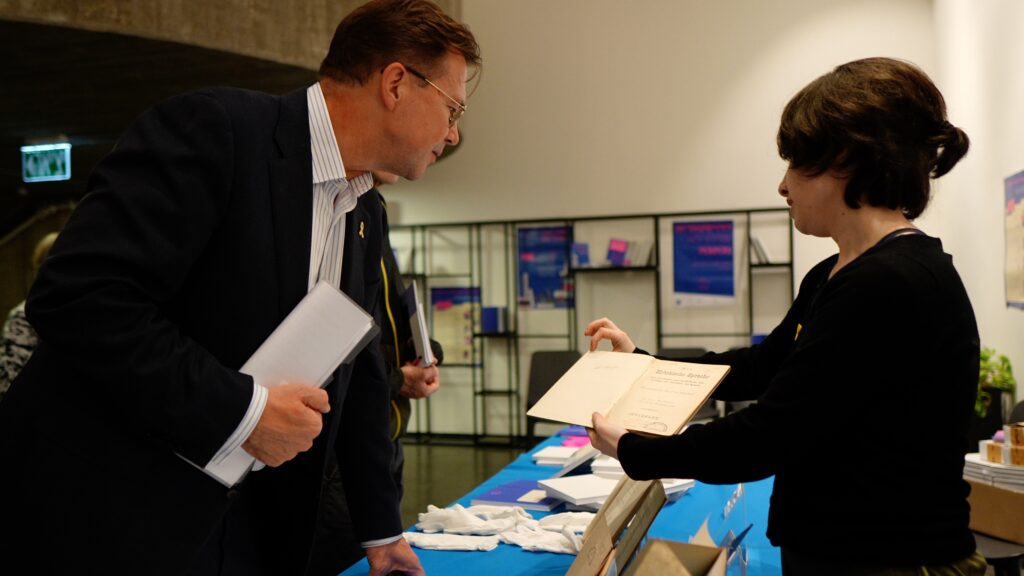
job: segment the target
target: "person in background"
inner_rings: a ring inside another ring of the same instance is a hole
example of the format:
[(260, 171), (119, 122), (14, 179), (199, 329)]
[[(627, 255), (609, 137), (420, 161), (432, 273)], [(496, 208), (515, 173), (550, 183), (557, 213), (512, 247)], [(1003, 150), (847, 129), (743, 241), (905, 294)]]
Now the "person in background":
[[(13, 308), (8, 315), (0, 337), (0, 402), (12, 383), (27, 362), (38, 344), (38, 336), (28, 321), (25, 315), (25, 302), (21, 301)], [(42, 237), (35, 246), (31, 261), (33, 273), (39, 270), (57, 236), (57, 232), (51, 232)]]
[[(761, 343), (747, 348), (703, 355), (694, 361), (732, 366), (715, 396), (723, 400), (758, 400), (752, 405), (707, 424), (691, 426), (678, 436), (651, 438), (631, 433), (595, 413), (590, 434), (595, 447), (619, 460), (631, 478), (694, 478), (707, 483), (737, 483), (775, 476), (767, 529), (770, 542), (780, 547), (784, 575), (984, 575), (986, 566), (969, 529), (968, 485), (962, 478), (966, 438), (977, 385), (979, 337), (971, 302), (943, 244), (913, 224), (930, 199), (930, 179), (947, 174), (969, 149), (968, 135), (947, 120), (944, 98), (925, 73), (911, 63), (887, 58), (869, 58), (843, 64), (804, 87), (784, 108), (777, 139), (780, 156), (790, 164), (778, 188), (798, 232), (834, 240), (840, 251), (809, 270), (786, 317)], [(589, 324), (592, 351), (605, 338), (617, 352), (640, 352), (626, 333), (605, 317)]]
[[(386, 203), (379, 191), (380, 185), (396, 183), (399, 179), (397, 175), (381, 171), (373, 171), (374, 186), (366, 195), (379, 201), (382, 209), (384, 236), (381, 265), (383, 293), (375, 322), (381, 329), (381, 349), (386, 367), (391, 406), (389, 424), (394, 449), (391, 467), (393, 477), (400, 499), (403, 493), (404, 450), (402, 442), (411, 414), (411, 399), (427, 398), (440, 389), (439, 365), (443, 362), (443, 349), (439, 342), (431, 339), (430, 343), (435, 362), (424, 366), (416, 354), (409, 319), (412, 313), (403, 297), (406, 290), (397, 261), (389, 240)], [(337, 463), (332, 460), (327, 468), (313, 552), (308, 575), (334, 576), (364, 556), (364, 552), (355, 536), (354, 528)]]
[[(283, 96), (226, 88), (205, 89), (166, 100), (136, 119), (91, 176), (89, 190), (54, 245), (29, 295), (26, 311), (42, 342), (0, 406), (0, 529), (0, 573), (86, 573), (293, 576), (307, 573), (329, 453), (341, 470), (358, 540), (367, 552), (372, 576), (393, 573), (424, 574), (418, 559), (403, 537), (398, 491), (391, 475), (392, 444), (388, 429), (389, 396), (379, 342), (370, 342), (352, 362), (339, 368), (325, 383), (284, 382), (267, 389), (239, 369), (317, 283), (333, 285), (372, 315), (380, 305), (383, 217), (378, 199), (367, 195), (375, 169), (417, 180), (459, 137), (458, 121), (464, 111), (470, 69), (480, 64), (479, 47), (470, 30), (427, 0), (373, 0), (353, 10), (339, 22), (315, 84)], [(268, 465), (229, 487), (209, 476), (202, 468), (239, 448)]]

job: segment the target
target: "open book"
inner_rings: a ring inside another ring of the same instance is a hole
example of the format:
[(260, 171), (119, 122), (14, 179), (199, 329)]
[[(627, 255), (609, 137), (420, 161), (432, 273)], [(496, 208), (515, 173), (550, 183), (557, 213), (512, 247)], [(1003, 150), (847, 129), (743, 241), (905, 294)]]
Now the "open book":
[(584, 354), (527, 413), (532, 417), (592, 427), (592, 413), (597, 412), (632, 431), (666, 436), (679, 433), (724, 378), (730, 368), (724, 365), (710, 365), (663, 360), (641, 354), (598, 351)]
[[(322, 387), (327, 384), (331, 375), (341, 364), (350, 362), (378, 332), (372, 317), (347, 296), (326, 282), (320, 282), (305, 296), (239, 370), (253, 377), (255, 384), (269, 388), (286, 381)], [(219, 454), (204, 466), (196, 466), (228, 487), (235, 485), (253, 468), (258, 469), (263, 465), (240, 446), (224, 455)]]

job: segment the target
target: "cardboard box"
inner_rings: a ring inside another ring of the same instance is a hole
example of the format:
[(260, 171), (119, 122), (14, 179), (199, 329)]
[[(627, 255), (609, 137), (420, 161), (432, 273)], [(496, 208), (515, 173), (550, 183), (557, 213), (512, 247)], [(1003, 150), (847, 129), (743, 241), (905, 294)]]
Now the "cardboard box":
[(626, 573), (630, 576), (661, 576), (669, 574), (675, 574), (683, 576), (726, 576), (727, 558), (727, 550), (713, 546), (656, 539), (651, 539)]
[(970, 528), (978, 532), (1020, 544), (1024, 544), (1024, 492), (1016, 492), (968, 480), (971, 487), (971, 492), (968, 499), (971, 509)]

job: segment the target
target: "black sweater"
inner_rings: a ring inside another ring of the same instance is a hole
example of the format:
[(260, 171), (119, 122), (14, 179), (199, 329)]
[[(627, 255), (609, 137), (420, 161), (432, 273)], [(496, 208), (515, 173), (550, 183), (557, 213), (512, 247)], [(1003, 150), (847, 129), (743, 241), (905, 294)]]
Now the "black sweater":
[(901, 236), (869, 250), (828, 279), (838, 256), (828, 258), (809, 271), (786, 318), (758, 346), (703, 356), (697, 361), (733, 367), (714, 397), (724, 400), (759, 400), (754, 405), (703, 426), (692, 426), (679, 436), (651, 439), (628, 433), (619, 442), (619, 457), (628, 476), (639, 479), (667, 477), (694, 478), (709, 483), (733, 483), (775, 476), (767, 533), (773, 544), (806, 554), (855, 561), (922, 564), (949, 562), (968, 556), (975, 548), (969, 528), (968, 485), (962, 479), (963, 457), (978, 378), (979, 339), (973, 311), (962, 283), (940, 241), (923, 235)]

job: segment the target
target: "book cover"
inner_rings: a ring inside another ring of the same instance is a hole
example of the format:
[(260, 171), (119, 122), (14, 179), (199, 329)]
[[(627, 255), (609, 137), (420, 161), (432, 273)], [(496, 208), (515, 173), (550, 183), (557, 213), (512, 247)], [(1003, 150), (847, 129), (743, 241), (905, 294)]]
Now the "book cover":
[(575, 505), (593, 503), (606, 500), (618, 484), (618, 480), (603, 478), (590, 474), (585, 475), (571, 476), (541, 480), (536, 482), (550, 495)]
[(626, 257), (629, 244), (627, 240), (613, 238), (610, 239), (607, 254), (607, 259), (611, 266), (621, 267), (626, 265)]
[(536, 480), (518, 480), (506, 483), (493, 488), (478, 496), (471, 499), (471, 505), (518, 506), (528, 510), (545, 511), (550, 511), (563, 504), (562, 500), (549, 496), (544, 489), (540, 488)]
[(435, 363), (428, 330), (425, 312), (418, 291), (416, 282), (412, 282), (408, 288), (403, 299), (410, 315), (409, 321), (415, 352), (421, 366), (430, 366)]
[[(347, 296), (325, 282), (319, 282), (299, 303), (261, 345), (240, 369), (242, 373), (252, 376), (255, 384), (268, 388), (275, 386), (282, 382), (297, 382), (322, 387), (327, 384), (332, 373), (342, 364), (350, 362), (378, 332), (372, 317)], [(242, 480), (250, 470), (262, 468), (262, 464), (242, 448), (240, 443), (232, 450), (219, 452), (205, 467), (184, 459), (229, 488)]]
[(592, 413), (597, 412), (633, 431), (664, 436), (678, 434), (704, 403), (729, 371), (729, 366), (669, 361), (645, 355), (602, 351), (586, 353), (568, 370), (528, 412), (528, 416), (570, 424), (592, 426)]
[(532, 455), (532, 460), (536, 463), (542, 465), (551, 465), (562, 466), (577, 452), (578, 448), (562, 446), (549, 446), (540, 450)]
[(589, 252), (589, 244), (584, 242), (577, 242), (572, 244), (571, 249), (571, 253), (572, 265), (574, 268), (587, 267), (590, 265)]
[(505, 307), (493, 306), (485, 306), (481, 308), (480, 323), (481, 321), (481, 333), (490, 334), (497, 334), (506, 332), (506, 311)]

